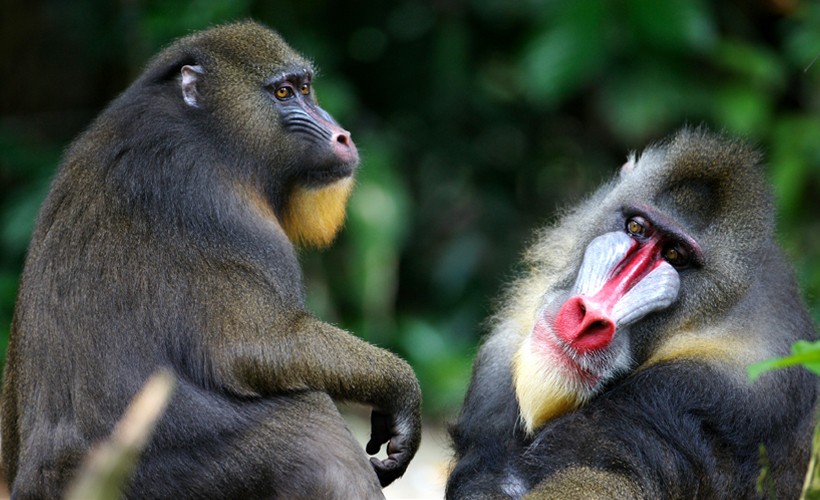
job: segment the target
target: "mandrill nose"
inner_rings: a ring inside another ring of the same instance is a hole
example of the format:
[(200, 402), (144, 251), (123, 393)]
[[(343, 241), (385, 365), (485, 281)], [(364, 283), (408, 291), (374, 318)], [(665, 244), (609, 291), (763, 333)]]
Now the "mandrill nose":
[(616, 328), (614, 322), (603, 308), (587, 297), (577, 295), (567, 300), (561, 307), (556, 317), (554, 324), (556, 335), (579, 353), (601, 349), (609, 345), (614, 335)]
[(337, 143), (344, 146), (348, 146), (351, 142), (350, 134), (347, 132), (341, 132), (336, 134), (335, 138), (334, 138)]
[(338, 158), (344, 163), (352, 164), (359, 162), (359, 157), (357, 149), (353, 141), (352, 141), (350, 133), (344, 130), (342, 130), (333, 134), (331, 138), (331, 147)]

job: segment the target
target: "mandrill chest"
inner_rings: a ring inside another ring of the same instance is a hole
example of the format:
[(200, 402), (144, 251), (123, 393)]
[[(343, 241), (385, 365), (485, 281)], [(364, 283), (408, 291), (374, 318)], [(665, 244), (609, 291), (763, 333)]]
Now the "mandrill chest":
[(523, 422), (530, 434), (549, 420), (578, 407), (598, 393), (604, 384), (630, 369), (632, 365), (629, 337), (629, 327), (650, 313), (668, 307), (677, 299), (680, 284), (678, 272), (663, 256), (665, 242), (660, 238), (637, 238), (625, 230), (602, 234), (591, 241), (587, 247), (573, 286), (570, 290), (549, 293), (546, 301), (536, 313), (531, 331), (526, 334), (513, 359), (513, 380)]

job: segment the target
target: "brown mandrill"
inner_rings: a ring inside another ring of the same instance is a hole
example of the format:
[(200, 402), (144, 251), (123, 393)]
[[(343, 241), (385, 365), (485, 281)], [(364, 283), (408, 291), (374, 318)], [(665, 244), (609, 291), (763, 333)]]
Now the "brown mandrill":
[(685, 129), (638, 155), (631, 155), (619, 174), (541, 233), (526, 255), (527, 272), (512, 285), (475, 362), (472, 381), (457, 423), (451, 428), (456, 460), (447, 485), (448, 499), (513, 498), (541, 499), (640, 498), (757, 498), (761, 444), (767, 453), (771, 492), (779, 498), (798, 498), (807, 466), (817, 397), (817, 380), (801, 367), (769, 373), (753, 384), (746, 379), (747, 364), (788, 353), (794, 341), (814, 338), (815, 330), (800, 297), (789, 265), (774, 239), (774, 207), (758, 153), (740, 142), (698, 129)]
[[(403, 474), (420, 443), (420, 388), (411, 367), (396, 356), (315, 318), (305, 309), (302, 275), (293, 244), (327, 246), (341, 227), (359, 156), (349, 133), (318, 105), (313, 89), (313, 66), (270, 30), (250, 21), (216, 27), (178, 40), (152, 60), (139, 78), (117, 98), (69, 148), (38, 217), (20, 285), (4, 377), (2, 417), (3, 461), (14, 499), (59, 498), (91, 446), (108, 435), (129, 401), (152, 372), (163, 366), (175, 375), (178, 387), (122, 495), (126, 498), (340, 498), (383, 498), (381, 488)], [(372, 407), (372, 430), (367, 452), (374, 455), (386, 442), (385, 458), (368, 458), (337, 411), (334, 401), (355, 401)]]

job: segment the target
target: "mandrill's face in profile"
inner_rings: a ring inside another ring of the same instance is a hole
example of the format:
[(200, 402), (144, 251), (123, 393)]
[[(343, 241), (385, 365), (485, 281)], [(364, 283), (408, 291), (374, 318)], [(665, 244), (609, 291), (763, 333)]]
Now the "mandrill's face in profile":
[[(181, 68), (183, 97), (186, 104), (201, 111), (220, 125), (212, 127), (219, 134), (213, 141), (237, 144), (237, 154), (243, 156), (234, 162), (254, 166), (249, 184), (241, 189), (251, 192), (255, 200), (268, 206), (291, 241), (296, 245), (324, 247), (330, 244), (344, 222), (347, 202), (354, 184), (353, 179), (359, 160), (358, 152), (349, 132), (342, 128), (318, 103), (313, 85), (314, 68), (275, 34), (242, 34), (237, 36), (237, 43), (251, 47), (263, 46), (274, 57), (266, 64), (261, 64), (255, 56), (234, 51), (229, 54), (222, 48), (220, 28), (198, 35), (198, 42), (208, 52), (234, 58), (231, 66), (213, 65), (207, 69), (200, 65), (186, 65)], [(240, 65), (244, 70), (239, 79), (234, 71)], [(260, 185), (268, 188), (258, 192), (249, 187)], [(227, 85), (232, 92), (223, 91)], [(244, 119), (234, 119), (237, 114)]]

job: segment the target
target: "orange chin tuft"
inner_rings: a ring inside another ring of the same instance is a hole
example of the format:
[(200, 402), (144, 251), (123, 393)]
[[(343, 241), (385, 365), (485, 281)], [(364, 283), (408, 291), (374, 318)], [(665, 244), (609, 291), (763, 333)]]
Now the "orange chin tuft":
[(296, 187), (289, 197), (282, 221), (282, 226), (289, 239), (296, 245), (303, 246), (325, 247), (331, 244), (343, 224), (345, 219), (347, 202), (354, 186), (354, 182), (352, 176), (318, 188)]

